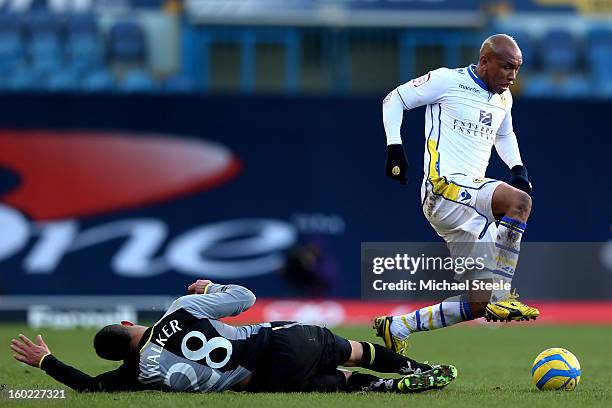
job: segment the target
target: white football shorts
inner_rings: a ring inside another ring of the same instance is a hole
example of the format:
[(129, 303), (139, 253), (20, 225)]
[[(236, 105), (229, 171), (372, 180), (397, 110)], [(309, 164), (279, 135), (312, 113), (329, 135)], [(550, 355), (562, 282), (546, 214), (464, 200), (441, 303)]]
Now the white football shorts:
[(502, 182), (494, 179), (469, 177), (461, 174), (424, 179), (422, 191), (422, 209), (425, 216), (435, 230), (446, 242), (452, 257), (484, 257), (485, 269), (470, 271), (460, 275), (456, 273), (455, 280), (492, 278), (491, 271), (495, 269), (495, 262), (496, 250), (495, 245), (497, 229), (492, 209), (492, 202), (493, 192)]

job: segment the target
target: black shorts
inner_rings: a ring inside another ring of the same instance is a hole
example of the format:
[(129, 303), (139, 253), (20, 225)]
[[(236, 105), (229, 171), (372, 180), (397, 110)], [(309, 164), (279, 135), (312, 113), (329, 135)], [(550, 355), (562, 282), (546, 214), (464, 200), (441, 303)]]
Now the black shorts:
[(336, 372), (337, 367), (347, 361), (351, 354), (351, 347), (349, 341), (334, 334), (328, 328), (312, 325), (306, 325), (290, 322), (272, 322), (273, 330), (271, 340), (264, 354), (258, 359), (253, 376), (247, 388), (250, 391), (260, 392), (264, 391), (273, 392), (308, 391), (312, 386), (313, 380), (323, 375)]

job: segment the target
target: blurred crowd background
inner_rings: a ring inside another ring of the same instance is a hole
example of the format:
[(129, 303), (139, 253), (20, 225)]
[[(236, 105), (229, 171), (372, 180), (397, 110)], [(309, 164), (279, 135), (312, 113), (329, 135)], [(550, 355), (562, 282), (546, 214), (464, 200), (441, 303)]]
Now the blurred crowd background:
[(476, 62), (478, 48), (485, 34), (503, 31), (514, 36), (523, 50), (524, 64), (515, 92), (529, 97), (604, 98), (612, 96), (612, 5), (608, 1), (586, 0), (505, 0), (405, 1), (383, 0), (6, 0), (0, 4), (0, 89), (4, 92), (40, 91), (45, 92), (224, 92), (314, 94), (343, 93), (382, 93), (437, 66), (457, 67)]

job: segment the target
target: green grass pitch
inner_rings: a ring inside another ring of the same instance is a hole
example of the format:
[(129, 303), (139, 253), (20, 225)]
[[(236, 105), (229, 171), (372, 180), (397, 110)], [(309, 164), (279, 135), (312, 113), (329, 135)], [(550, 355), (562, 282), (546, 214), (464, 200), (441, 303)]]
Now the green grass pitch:
[[(68, 401), (12, 401), (9, 406), (40, 406), (65, 404), (92, 408), (112, 405), (156, 407), (160, 406), (201, 407), (243, 407), (247, 408), (330, 407), (428, 407), (612, 407), (612, 327), (540, 326), (514, 323), (502, 326), (484, 325), (462, 326), (414, 335), (410, 353), (415, 359), (451, 363), (457, 366), (459, 373), (458, 379), (444, 390), (412, 395), (380, 394), (255, 394), (229, 392), (213, 394), (177, 394), (153, 392), (103, 394), (78, 394), (71, 390), (67, 391)], [(538, 353), (549, 347), (564, 347), (573, 352), (582, 363), (582, 378), (575, 392), (540, 392), (532, 385), (530, 374), (532, 361)], [(78, 330), (66, 331), (45, 330), (43, 334), (51, 350), (63, 361), (76, 366), (91, 375), (113, 368), (117, 365), (95, 357), (91, 343), (94, 330)], [(23, 326), (6, 326), (0, 326), (0, 337), (4, 350), (0, 355), (0, 383), (11, 389), (50, 389), (65, 388), (37, 369), (26, 366), (13, 360), (9, 344), (11, 338), (22, 332), (32, 338), (37, 333)], [(350, 339), (376, 341), (371, 329), (364, 327), (340, 327), (336, 332)], [(6, 399), (0, 403), (4, 406)]]

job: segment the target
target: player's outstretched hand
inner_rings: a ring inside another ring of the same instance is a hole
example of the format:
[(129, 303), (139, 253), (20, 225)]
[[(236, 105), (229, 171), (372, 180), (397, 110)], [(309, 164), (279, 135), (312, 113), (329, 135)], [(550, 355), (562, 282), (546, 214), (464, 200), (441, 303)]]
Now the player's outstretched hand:
[(23, 334), (19, 334), (19, 340), (13, 339), (11, 341), (11, 349), (17, 354), (14, 354), (14, 358), (19, 361), (34, 367), (38, 367), (41, 360), (44, 356), (50, 354), (49, 348), (44, 342), (41, 335), (36, 336), (36, 344)]
[(521, 165), (516, 165), (511, 169), (512, 177), (510, 183), (513, 187), (523, 191), (528, 194), (530, 194), (532, 190), (532, 185), (530, 181), (529, 181), (527, 169)]
[(213, 283), (209, 280), (199, 279), (197, 281), (191, 284), (188, 288), (188, 293), (193, 294), (204, 294), (207, 286)]
[(387, 146), (387, 154), (385, 170), (386, 176), (399, 181), (401, 184), (405, 185), (408, 180), (406, 173), (408, 168), (408, 164), (402, 144), (392, 144)]

